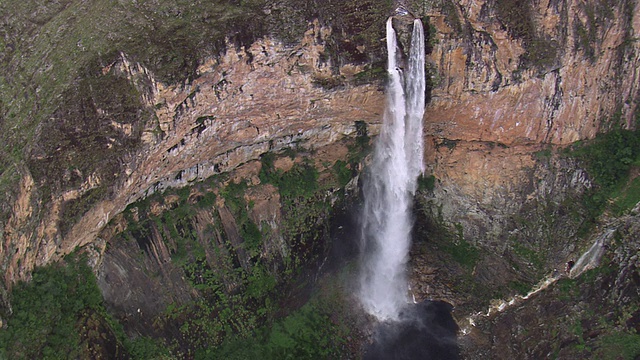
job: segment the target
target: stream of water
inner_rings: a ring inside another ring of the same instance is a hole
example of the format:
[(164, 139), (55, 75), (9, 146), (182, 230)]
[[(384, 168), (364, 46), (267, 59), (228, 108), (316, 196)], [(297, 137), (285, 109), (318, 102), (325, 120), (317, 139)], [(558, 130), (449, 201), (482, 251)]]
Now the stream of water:
[(424, 67), (425, 55), (423, 27), (419, 19), (414, 20), (409, 56), (404, 67), (391, 17), (386, 24), (388, 59), (388, 80), (385, 110), (382, 129), (374, 149), (373, 160), (364, 184), (364, 206), (362, 216), (362, 235), (363, 257), (359, 297), (366, 311), (380, 320), (398, 320), (400, 312), (409, 302), (406, 266), (411, 240), (413, 198), (417, 185), (417, 178), (423, 171), (423, 127), (422, 123), (425, 107), (425, 74)]

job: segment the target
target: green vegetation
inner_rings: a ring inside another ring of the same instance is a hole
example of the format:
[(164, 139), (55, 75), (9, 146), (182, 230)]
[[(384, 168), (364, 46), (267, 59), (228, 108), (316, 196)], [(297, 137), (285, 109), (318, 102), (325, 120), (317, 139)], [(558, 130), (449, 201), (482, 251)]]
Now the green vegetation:
[(584, 145), (578, 144), (571, 153), (585, 164), (589, 173), (600, 187), (609, 189), (618, 185), (622, 182), (627, 179), (631, 167), (640, 163), (640, 132), (621, 129), (615, 129), (603, 134), (599, 134), (593, 142)]
[(339, 345), (345, 342), (344, 330), (330, 320), (327, 312), (312, 303), (308, 303), (301, 308), (283, 319), (278, 321), (271, 326), (257, 329), (252, 337), (230, 339), (214, 350), (210, 349), (202, 351), (196, 355), (196, 359), (315, 359), (340, 358)]
[(308, 162), (302, 164), (297, 163), (288, 171), (284, 172), (274, 168), (275, 154), (270, 152), (265, 154), (261, 158), (262, 166), (259, 175), (261, 182), (271, 184), (278, 187), (280, 194), (284, 203), (290, 204), (299, 198), (307, 198), (313, 195), (318, 189), (318, 172), (316, 168)]
[(127, 340), (126, 345), (132, 360), (143, 360), (156, 359), (160, 360), (165, 359), (174, 359), (171, 355), (169, 351), (160, 340), (142, 336), (141, 336), (131, 340)]
[(612, 207), (613, 210), (616, 215), (620, 215), (625, 213), (629, 211), (635, 207), (640, 200), (640, 177), (636, 177), (627, 185), (613, 192), (611, 196), (614, 200)]
[(245, 242), (245, 249), (249, 251), (252, 256), (256, 256), (262, 245), (262, 235), (260, 229), (249, 216), (250, 204), (247, 204), (244, 195), (247, 188), (246, 182), (242, 182), (237, 183), (231, 182), (220, 192), (225, 200), (225, 204), (229, 209), (233, 215), (240, 232), (241, 236)]
[(592, 223), (609, 205), (609, 200), (614, 199), (612, 210), (619, 214), (631, 209), (640, 199), (640, 192), (638, 180), (629, 181), (630, 169), (640, 167), (640, 130), (633, 131), (621, 129), (615, 129), (609, 132), (599, 135), (591, 142), (575, 144), (568, 153), (578, 159), (585, 167), (595, 183), (597, 187), (584, 197), (583, 201), (587, 208), (588, 212), (587, 226)]
[(554, 286), (558, 289), (559, 294), (558, 297), (560, 300), (569, 301), (575, 299), (579, 294), (579, 290), (577, 285), (577, 281), (574, 279), (567, 278), (563, 278), (558, 280)]
[(133, 341), (126, 339), (121, 327), (105, 310), (102, 297), (93, 273), (86, 263), (86, 258), (75, 253), (66, 257), (64, 262), (50, 264), (35, 270), (31, 281), (18, 283), (12, 292), (13, 314), (7, 318), (7, 328), (0, 330), (0, 358), (15, 359), (40, 359), (89, 358), (98, 354), (108, 357), (124, 357), (128, 355), (135, 359), (148, 359), (150, 355), (158, 358), (167, 352), (161, 344), (146, 337), (140, 337)]
[[(163, 241), (169, 250), (173, 264), (183, 270), (185, 279), (202, 296), (193, 302), (180, 306), (171, 306), (155, 321), (159, 329), (178, 326), (179, 332), (167, 340), (172, 353), (184, 352), (192, 354), (198, 349), (216, 346), (233, 333), (246, 337), (273, 312), (274, 291), (280, 280), (256, 257), (262, 249), (262, 234), (259, 228), (249, 217), (250, 206), (243, 197), (248, 186), (244, 182), (224, 184), (225, 177), (214, 177), (193, 187), (166, 191), (129, 206), (124, 214), (128, 222), (126, 230), (119, 235), (127, 241), (136, 241), (142, 251), (148, 252), (150, 244), (155, 241)], [(219, 213), (213, 206), (216, 200), (214, 188), (219, 188), (219, 194), (224, 200), (225, 206), (234, 218), (242, 243), (232, 242), (225, 231)], [(198, 213), (213, 218), (214, 223), (198, 226)], [(161, 214), (155, 215), (151, 211), (152, 205), (166, 208)], [(166, 203), (165, 199), (174, 199), (172, 203)], [(177, 201), (169, 195), (178, 195)]]
[(508, 285), (510, 289), (515, 290), (516, 293), (523, 296), (527, 294), (531, 289), (531, 285), (524, 283), (520, 281), (511, 281)]
[(548, 147), (547, 148), (540, 150), (534, 153), (534, 157), (538, 160), (545, 160), (551, 158), (552, 153), (552, 149)]
[[(262, 165), (259, 175), (261, 182), (275, 185), (279, 190), (284, 220), (282, 230), (284, 235), (293, 251), (292, 256), (284, 261), (288, 262), (289, 271), (293, 271), (302, 264), (309, 263), (323, 251), (325, 242), (320, 237), (325, 236), (327, 223), (333, 209), (326, 195), (323, 191), (327, 185), (321, 186), (318, 181), (318, 171), (308, 159), (301, 163), (294, 163), (293, 167), (286, 172), (274, 168), (275, 154), (269, 152), (261, 157)], [(346, 173), (342, 173), (342, 182), (347, 178)], [(341, 170), (339, 164), (337, 170)]]
[[(455, 232), (441, 219), (437, 219), (436, 222), (432, 222), (428, 224), (418, 224), (418, 231), (422, 233), (422, 236), (429, 241), (434, 241), (438, 249), (447, 254), (457, 263), (467, 270), (472, 271), (480, 258), (480, 249), (470, 243), (464, 238), (462, 225), (458, 223), (455, 224)], [(426, 205), (420, 204), (421, 207)]]
[(345, 346), (354, 329), (348, 326), (354, 322), (355, 315), (350, 310), (350, 304), (344, 304), (349, 290), (345, 286), (353, 276), (354, 268), (352, 264), (343, 268), (340, 272), (321, 277), (317, 285), (317, 289), (300, 309), (282, 309), (288, 312), (285, 317), (267, 322), (265, 326), (260, 327), (246, 337), (233, 336), (229, 338), (216, 349), (204, 350), (196, 354), (196, 359), (335, 359), (354, 358), (354, 354), (349, 354)]
[[(193, 302), (178, 306), (171, 306), (155, 321), (159, 328), (179, 327), (179, 334), (174, 338), (166, 339), (172, 352), (203, 355), (206, 349), (213, 349), (234, 336), (240, 339), (263, 333), (258, 328), (273, 321), (277, 309), (276, 305), (281, 299), (280, 291), (287, 286), (322, 253), (325, 243), (317, 240), (323, 235), (331, 209), (318, 180), (318, 172), (309, 161), (296, 162), (290, 170), (284, 171), (275, 168), (276, 153), (266, 153), (262, 158), (262, 167), (259, 176), (263, 183), (276, 185), (280, 194), (283, 218), (280, 229), (288, 245), (287, 254), (280, 254), (284, 258), (262, 257), (264, 241), (270, 237), (270, 226), (264, 222), (260, 227), (249, 217), (254, 204), (245, 197), (249, 188), (245, 181), (228, 181), (226, 176), (218, 176), (191, 187), (166, 191), (129, 206), (124, 215), (128, 222), (127, 229), (118, 236), (129, 242), (136, 241), (142, 252), (148, 252), (152, 243), (160, 241), (165, 243), (170, 252), (172, 263), (182, 269), (185, 278), (202, 297)], [(215, 204), (223, 198), (225, 207), (234, 219), (230, 219)], [(213, 218), (213, 223), (199, 224), (200, 219)], [(284, 156), (296, 156), (295, 151), (286, 151)], [(277, 337), (285, 336), (275, 331)], [(277, 350), (270, 350), (276, 357)], [(156, 209), (163, 209), (159, 214)]]
[(364, 70), (360, 72), (355, 74), (354, 81), (356, 85), (372, 83), (376, 83), (383, 84), (388, 78), (388, 74), (386, 68), (386, 64), (383, 62), (378, 62), (373, 64), (367, 64)]
[(355, 143), (348, 145), (348, 153), (346, 162), (349, 163), (352, 169), (358, 168), (359, 165), (370, 152), (372, 148), (370, 141), (371, 140), (368, 134), (368, 126), (366, 122), (361, 120), (357, 120), (354, 124), (356, 133)]
[(559, 298), (564, 300), (575, 299), (581, 292), (581, 286), (595, 284), (600, 279), (613, 273), (617, 270), (617, 266), (610, 263), (606, 258), (601, 265), (595, 268), (587, 270), (578, 277), (574, 279), (568, 278), (563, 278), (557, 281), (554, 286), (559, 290)]
[(436, 179), (434, 175), (425, 176), (424, 174), (421, 174), (418, 179), (418, 190), (420, 191), (424, 191), (431, 192), (435, 189)]
[(370, 144), (370, 137), (368, 136), (368, 132), (367, 125), (365, 121), (355, 121), (356, 137), (356, 146), (361, 149), (365, 149), (369, 148)]
[(599, 267), (586, 271), (575, 279), (563, 278), (552, 285), (549, 291), (548, 298), (557, 304), (563, 303), (569, 310), (566, 316), (556, 322), (547, 323), (557, 333), (558, 329), (572, 338), (569, 348), (556, 342), (556, 354), (562, 350), (566, 358), (628, 359), (635, 359), (640, 353), (640, 336), (634, 329), (635, 322), (634, 318), (638, 312), (638, 305), (636, 301), (628, 299), (623, 300), (611, 295), (611, 287), (626, 286), (618, 283), (621, 270), (612, 258), (606, 255)]
[(534, 269), (538, 271), (542, 271), (544, 267), (544, 262), (543, 255), (537, 250), (533, 249), (525, 244), (518, 242), (513, 242), (512, 246), (514, 253), (531, 265)]
[(601, 337), (598, 341), (599, 348), (596, 353), (597, 353), (599, 358), (605, 360), (616, 360), (620, 359), (629, 360), (637, 359), (640, 354), (640, 334), (620, 331)]
[(296, 164), (288, 171), (280, 175), (274, 185), (278, 186), (279, 191), (285, 202), (291, 201), (301, 197), (306, 198), (312, 196), (318, 189), (318, 172), (316, 168), (308, 162), (304, 164)]
[(335, 173), (338, 180), (339, 187), (343, 187), (353, 178), (352, 170), (348, 168), (347, 163), (341, 160), (337, 160), (334, 164), (332, 168)]
[(13, 314), (8, 320), (8, 328), (0, 332), (0, 339), (6, 358), (21, 359), (50, 358), (72, 358), (80, 355), (80, 338), (76, 325), (79, 317), (87, 310), (103, 311), (101, 295), (91, 271), (82, 258), (69, 256), (66, 264), (54, 264), (34, 270), (32, 282), (17, 284), (12, 293)]
[(479, 259), (479, 251), (476, 247), (469, 243), (464, 239), (460, 239), (456, 242), (453, 242), (446, 245), (441, 249), (447, 253), (458, 263), (464, 267), (468, 269), (473, 269)]

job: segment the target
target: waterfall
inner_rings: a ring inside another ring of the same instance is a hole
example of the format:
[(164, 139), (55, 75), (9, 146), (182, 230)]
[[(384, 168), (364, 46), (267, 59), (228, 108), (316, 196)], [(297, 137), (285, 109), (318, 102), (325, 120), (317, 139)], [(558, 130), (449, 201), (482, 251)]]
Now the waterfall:
[(410, 50), (406, 72), (398, 65), (399, 55), (395, 31), (390, 17), (386, 25), (388, 60), (388, 79), (386, 102), (382, 128), (374, 150), (373, 160), (364, 183), (364, 204), (361, 222), (363, 253), (359, 297), (365, 309), (380, 320), (397, 320), (401, 309), (408, 303), (408, 284), (406, 276), (406, 263), (410, 246), (410, 237), (413, 220), (411, 210), (418, 177), (424, 170), (423, 155), (422, 121), (425, 107), (424, 37), (422, 23), (417, 18), (414, 23)]

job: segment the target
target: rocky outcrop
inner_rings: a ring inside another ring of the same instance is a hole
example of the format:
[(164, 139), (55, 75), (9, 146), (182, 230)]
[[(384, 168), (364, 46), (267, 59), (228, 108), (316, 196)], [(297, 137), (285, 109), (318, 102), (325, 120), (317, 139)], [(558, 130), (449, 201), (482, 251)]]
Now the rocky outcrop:
[[(564, 269), (568, 260), (575, 261), (597, 234), (583, 233), (588, 211), (580, 199), (594, 186), (588, 174), (571, 158), (563, 155), (561, 149), (577, 140), (591, 139), (598, 133), (620, 126), (632, 129), (636, 127), (638, 47), (631, 39), (640, 31), (637, 20), (640, 9), (635, 2), (621, 2), (614, 5), (600, 2), (548, 1), (529, 3), (502, 1), (451, 1), (425, 11), (435, 31), (431, 37), (432, 98), (425, 116), (428, 170), (436, 179), (434, 189), (422, 190), (418, 208), (426, 213), (425, 218), (418, 217), (418, 239), (425, 240), (412, 253), (412, 289), (417, 299), (444, 299), (457, 306), (453, 313), (459, 320), (486, 307), (492, 299), (527, 291), (554, 269)], [(574, 280), (568, 297), (564, 279), (550, 290), (538, 293), (510, 310), (489, 320), (471, 333), (460, 338), (467, 348), (464, 353), (468, 358), (559, 357), (576, 358), (600, 356), (612, 346), (611, 338), (633, 336), (633, 329), (623, 329), (625, 320), (594, 324), (593, 312), (607, 317), (599, 308), (634, 306), (609, 293), (614, 280), (597, 272), (603, 269), (584, 275), (592, 278)], [(619, 235), (619, 241), (630, 259), (638, 249), (633, 237)], [(629, 263), (613, 254), (609, 252), (609, 267)], [(630, 279), (621, 288), (638, 290)], [(556, 322), (560, 318), (572, 320), (571, 324)], [(607, 228), (601, 223), (593, 232)]]

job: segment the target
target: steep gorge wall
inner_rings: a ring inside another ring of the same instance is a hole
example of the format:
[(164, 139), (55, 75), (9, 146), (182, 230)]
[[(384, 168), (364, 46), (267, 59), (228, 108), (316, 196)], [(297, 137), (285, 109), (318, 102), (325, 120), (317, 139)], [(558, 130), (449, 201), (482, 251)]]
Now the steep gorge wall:
[(437, 180), (434, 190), (424, 198), (432, 205), (434, 219), (439, 217), (451, 226), (457, 223), (468, 241), (501, 256), (518, 258), (513, 247), (521, 246), (541, 254), (548, 266), (556, 266), (567, 259), (576, 248), (577, 234), (585, 215), (578, 198), (593, 185), (586, 173), (570, 158), (555, 155), (557, 150), (578, 140), (591, 139), (599, 132), (618, 127), (635, 128), (638, 93), (638, 44), (633, 40), (640, 30), (638, 3), (626, 0), (615, 4), (598, 1), (540, 1), (524, 3), (502, 0), (498, 1), (452, 1), (424, 7), (432, 27), (430, 63), (433, 86), (425, 118), (428, 167)]
[[(28, 277), (33, 266), (43, 265), (82, 246), (92, 243), (102, 228), (132, 201), (170, 187), (181, 187), (233, 169), (268, 152), (297, 146), (311, 150), (339, 141), (343, 137), (356, 134), (356, 121), (366, 121), (374, 133), (383, 107), (382, 93), (377, 85), (347, 86), (329, 91), (318, 85), (318, 79), (334, 77), (328, 64), (320, 59), (324, 51), (323, 40), (329, 30), (322, 28), (316, 23), (298, 46), (291, 48), (269, 39), (258, 40), (248, 49), (232, 47), (219, 59), (211, 59), (198, 69), (199, 76), (190, 84), (166, 86), (160, 83), (141, 65), (130, 62), (124, 54), (103, 69), (104, 77), (114, 73), (123, 74), (135, 85), (147, 107), (155, 109), (152, 120), (145, 124), (140, 135), (141, 149), (124, 160), (124, 167), (105, 199), (95, 202), (64, 235), (57, 230), (64, 204), (99, 186), (100, 179), (89, 178), (75, 189), (53, 198), (41, 222), (30, 232), (22, 230), (33, 216), (28, 199), (34, 194), (33, 181), (28, 174), (24, 179), (21, 194), (5, 232), (3, 252), (0, 256), (6, 264), (5, 283)], [(343, 78), (350, 79), (363, 67), (348, 66), (341, 68)], [(126, 126), (114, 123), (123, 132), (129, 131)]]

